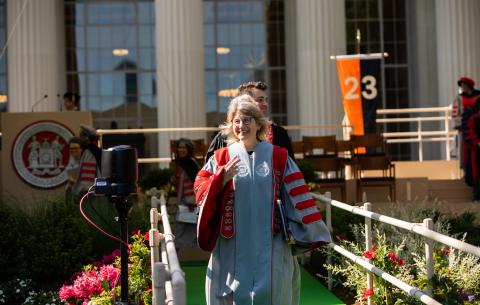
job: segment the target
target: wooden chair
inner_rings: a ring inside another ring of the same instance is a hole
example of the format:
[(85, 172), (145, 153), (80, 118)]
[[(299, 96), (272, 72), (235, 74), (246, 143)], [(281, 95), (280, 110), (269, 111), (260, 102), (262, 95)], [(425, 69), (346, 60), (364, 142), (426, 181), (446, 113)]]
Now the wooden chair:
[(208, 145), (205, 141), (204, 139), (194, 139), (196, 140), (192, 140), (192, 141), (194, 145), (194, 153), (193, 151), (194, 156), (197, 161), (201, 162), (200, 166), (203, 166), (204, 160), (204, 158), (206, 154), (208, 149)]
[(330, 156), (308, 156), (303, 159), (314, 169), (317, 174), (317, 178), (315, 179), (315, 183), (319, 189), (339, 189), (341, 194), (341, 199), (343, 202), (346, 198), (346, 189), (345, 168), (343, 164), (342, 160), (334, 155)]
[(352, 134), (350, 141), (354, 151), (354, 155), (387, 155), (388, 153), (387, 146), (386, 142), (384, 138), (381, 134), (369, 134), (365, 135), (357, 136)]
[(303, 151), (304, 157), (311, 156), (336, 156), (336, 139), (334, 135), (329, 136), (302, 136), (303, 147)]
[(292, 141), (292, 148), (296, 159), (303, 159), (304, 156), (303, 151), (303, 142), (301, 141)]
[(350, 165), (354, 153), (353, 148), (351, 141), (347, 140), (338, 140), (340, 141), (336, 141), (336, 145), (337, 157), (343, 160), (344, 164), (346, 165)]
[[(391, 162), (390, 158), (386, 155), (373, 155), (375, 156), (364, 155), (355, 157), (355, 176), (357, 183), (357, 201), (362, 201), (363, 190), (368, 187), (388, 187), (390, 198), (393, 202), (395, 199), (395, 166)], [(372, 170), (378, 175), (371, 176)], [(366, 174), (370, 171), (370, 175)]]

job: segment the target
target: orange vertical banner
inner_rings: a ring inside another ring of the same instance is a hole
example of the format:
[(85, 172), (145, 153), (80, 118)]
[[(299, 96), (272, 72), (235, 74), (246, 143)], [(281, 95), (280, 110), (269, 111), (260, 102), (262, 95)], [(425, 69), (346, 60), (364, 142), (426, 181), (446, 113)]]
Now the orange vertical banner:
[(355, 135), (364, 135), (364, 127), (362, 107), (361, 82), (360, 58), (337, 58), (337, 67), (342, 94), (342, 98), (344, 110), (353, 129), (352, 134)]

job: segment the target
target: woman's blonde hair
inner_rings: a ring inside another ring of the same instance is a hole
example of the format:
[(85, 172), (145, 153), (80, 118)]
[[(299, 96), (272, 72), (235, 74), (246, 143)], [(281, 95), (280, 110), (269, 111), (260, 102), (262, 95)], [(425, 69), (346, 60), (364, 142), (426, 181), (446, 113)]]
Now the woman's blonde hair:
[(239, 139), (234, 135), (233, 128), (233, 120), (237, 113), (239, 112), (254, 119), (258, 127), (257, 134), (257, 140), (261, 141), (266, 139), (268, 130), (269, 122), (255, 103), (252, 97), (246, 94), (244, 94), (234, 98), (230, 103), (228, 109), (227, 118), (225, 122), (220, 126), (221, 132), (227, 135), (228, 142), (235, 142)]

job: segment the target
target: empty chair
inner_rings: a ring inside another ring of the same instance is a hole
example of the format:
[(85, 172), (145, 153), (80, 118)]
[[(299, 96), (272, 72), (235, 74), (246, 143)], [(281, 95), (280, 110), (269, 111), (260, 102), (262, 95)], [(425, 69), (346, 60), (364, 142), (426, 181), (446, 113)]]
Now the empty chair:
[(346, 198), (346, 187), (345, 172), (343, 163), (341, 159), (335, 156), (310, 156), (303, 159), (314, 169), (317, 174), (317, 178), (315, 179), (315, 183), (318, 188), (328, 190), (335, 189), (339, 189), (341, 194), (340, 200), (344, 201)]
[(372, 155), (386, 155), (388, 154), (386, 142), (384, 138), (381, 134), (368, 134), (364, 135), (352, 135), (350, 140), (355, 154)]
[(296, 159), (303, 159), (304, 155), (303, 154), (303, 142), (301, 141), (292, 141), (292, 148)]
[(304, 157), (313, 156), (324, 156), (331, 155), (336, 156), (336, 142), (335, 135), (328, 136), (303, 136), (302, 140), (303, 144), (303, 151)]
[(386, 155), (378, 155), (370, 156), (366, 155), (364, 156), (359, 156), (355, 158), (355, 176), (357, 183), (357, 201), (361, 201), (363, 192), (367, 187), (373, 188), (386, 187), (389, 191), (390, 198), (393, 202), (395, 199), (395, 166), (391, 162), (390, 158)]

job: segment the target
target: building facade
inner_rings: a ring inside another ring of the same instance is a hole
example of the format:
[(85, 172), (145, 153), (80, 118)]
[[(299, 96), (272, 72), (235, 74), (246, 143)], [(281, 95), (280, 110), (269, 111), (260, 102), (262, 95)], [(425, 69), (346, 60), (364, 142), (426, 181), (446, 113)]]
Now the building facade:
[[(92, 111), (96, 128), (109, 128), (114, 122), (120, 128), (215, 126), (221, 122), (234, 89), (247, 80), (263, 80), (269, 84), (271, 118), (280, 124), (340, 124), (343, 112), (335, 62), (330, 59), (330, 55), (387, 52), (382, 68), (381, 95), (383, 108), (427, 107), (449, 105), (457, 92), (456, 80), (464, 74), (480, 81), (480, 60), (476, 54), (480, 47), (480, 0), (180, 0), (0, 0), (0, 42), (3, 47), (0, 56), (0, 111), (55, 111), (61, 109), (63, 92), (72, 91), (81, 94), (80, 109)], [(169, 148), (167, 141), (177, 135), (147, 137), (149, 156), (167, 156)], [(394, 148), (398, 159), (409, 159), (411, 146), (403, 145)], [(355, 37), (359, 29), (361, 36), (360, 45)], [(399, 131), (409, 126), (393, 126)], [(319, 134), (317, 129), (304, 133)]]

